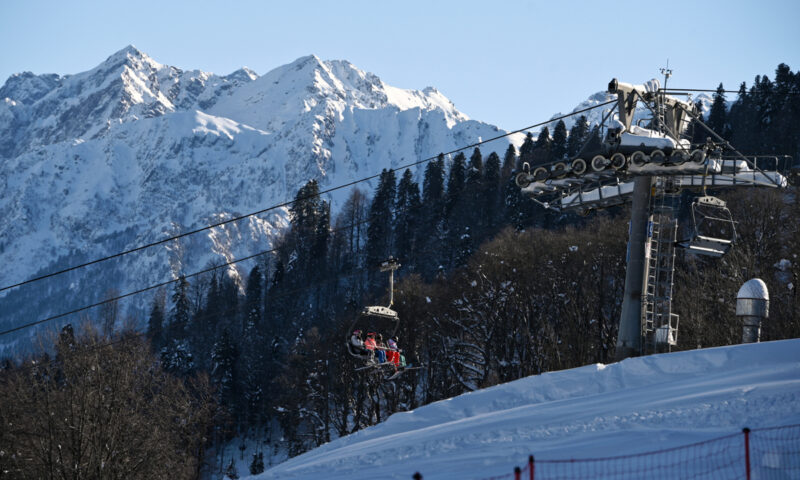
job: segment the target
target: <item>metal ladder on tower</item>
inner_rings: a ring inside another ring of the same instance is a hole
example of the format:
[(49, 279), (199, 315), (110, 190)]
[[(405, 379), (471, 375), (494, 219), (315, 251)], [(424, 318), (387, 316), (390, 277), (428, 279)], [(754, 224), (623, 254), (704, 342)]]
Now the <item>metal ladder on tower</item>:
[(672, 299), (674, 284), (675, 251), (678, 232), (677, 216), (680, 203), (680, 179), (672, 176), (655, 177), (650, 206), (651, 222), (648, 234), (649, 245), (646, 251), (646, 262), (647, 268), (642, 307), (642, 353), (647, 354), (669, 349), (677, 343), (678, 315), (672, 312)]

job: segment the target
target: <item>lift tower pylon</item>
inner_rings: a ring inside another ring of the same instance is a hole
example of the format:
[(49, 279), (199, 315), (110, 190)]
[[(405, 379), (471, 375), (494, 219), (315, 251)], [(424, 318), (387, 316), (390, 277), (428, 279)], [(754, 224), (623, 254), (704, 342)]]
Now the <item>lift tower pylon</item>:
[(616, 350), (617, 356), (624, 355), (622, 359), (635, 355), (641, 350), (641, 329), (638, 323), (641, 317), (643, 293), (646, 269), (645, 258), (645, 252), (649, 219), (649, 207), (653, 182), (653, 177), (643, 176), (634, 180), (629, 240), (626, 263), (626, 274), (623, 303)]
[[(720, 257), (734, 240), (705, 235), (696, 228), (693, 238), (687, 242), (677, 242), (677, 207), (681, 191), (752, 186), (785, 188), (788, 184), (786, 174), (796, 171), (791, 157), (744, 156), (705, 125), (694, 103), (673, 97), (654, 79), (642, 85), (626, 84), (613, 79), (608, 85), (608, 93), (617, 97), (616, 106), (605, 114), (601, 127), (605, 132), (602, 145), (590, 151), (586, 144), (576, 158), (532, 166), (525, 164), (515, 180), (522, 192), (544, 207), (561, 212), (572, 211), (583, 212), (632, 202), (625, 285), (616, 346), (616, 360), (653, 352), (676, 344), (678, 317), (672, 310), (675, 248), (681, 246), (690, 253)], [(690, 126), (705, 129), (709, 136), (705, 143), (695, 144), (690, 143)], [(713, 197), (704, 196), (697, 207), (725, 209), (725, 203)], [(706, 214), (707, 223), (729, 221), (734, 232), (732, 219)], [(636, 110), (640, 102), (646, 109)]]

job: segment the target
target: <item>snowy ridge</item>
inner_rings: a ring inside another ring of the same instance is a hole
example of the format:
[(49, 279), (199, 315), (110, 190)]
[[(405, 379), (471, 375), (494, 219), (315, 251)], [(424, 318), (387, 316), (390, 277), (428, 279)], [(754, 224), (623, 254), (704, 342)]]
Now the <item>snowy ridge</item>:
[[(6, 285), (287, 201), (310, 179), (317, 179), (325, 189), (504, 133), (497, 127), (469, 119), (436, 89), (405, 90), (394, 87), (344, 61), (323, 61), (312, 54), (259, 76), (245, 67), (226, 76), (162, 65), (131, 45), (114, 54), (92, 70), (73, 75), (37, 75), (27, 72), (11, 76), (0, 89), (0, 204), (0, 259), (5, 267), (0, 284)], [(264, 215), (56, 278), (0, 293), (0, 330), (99, 301), (113, 291), (122, 293), (270, 248), (273, 237), (288, 224), (284, 208)], [(502, 154), (509, 142), (522, 143), (518, 135), (486, 147)], [(342, 190), (331, 196), (333, 213), (350, 192)], [(143, 307), (149, 297), (122, 308)], [(376, 185), (364, 182), (360, 187), (370, 193)], [(7, 336), (0, 340), (0, 352), (12, 338)], [(419, 181), (425, 165), (414, 169)], [(241, 274), (232, 266), (230, 275)]]
[(336, 479), (365, 478), (364, 472), (379, 472), (382, 478), (408, 479), (417, 470), (434, 479), (480, 478), (509, 472), (513, 465), (522, 465), (532, 452), (539, 459), (593, 458), (638, 453), (688, 444), (736, 432), (745, 426), (756, 428), (800, 423), (800, 339), (631, 358), (611, 366), (600, 364), (534, 376), (435, 403), (410, 412), (395, 414), (383, 423), (336, 440), (279, 465), (258, 476), (247, 478)]

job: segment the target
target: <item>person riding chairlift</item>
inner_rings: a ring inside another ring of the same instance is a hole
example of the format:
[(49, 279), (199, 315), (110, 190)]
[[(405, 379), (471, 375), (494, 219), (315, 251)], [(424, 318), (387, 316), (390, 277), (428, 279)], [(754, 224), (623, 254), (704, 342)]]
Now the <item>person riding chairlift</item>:
[(405, 367), (405, 360), (403, 356), (400, 352), (400, 350), (397, 344), (398, 336), (394, 336), (388, 340), (388, 360), (394, 364), (396, 370)]
[(363, 356), (370, 356), (370, 352), (365, 348), (364, 342), (361, 338), (361, 330), (354, 330), (350, 339), (350, 343), (352, 347), (352, 351), (357, 354)]
[(375, 337), (376, 334), (373, 332), (367, 333), (367, 338), (364, 343), (364, 347), (369, 351), (370, 359), (374, 359), (374, 353), (377, 348)]
[(379, 363), (383, 364), (387, 362), (386, 345), (384, 344), (382, 334), (377, 334), (376, 349), (377, 354)]
[(397, 337), (396, 336), (389, 339), (387, 343), (388, 347), (387, 353), (388, 361), (394, 365), (395, 371), (397, 371), (399, 364), (399, 354), (398, 347), (396, 341)]

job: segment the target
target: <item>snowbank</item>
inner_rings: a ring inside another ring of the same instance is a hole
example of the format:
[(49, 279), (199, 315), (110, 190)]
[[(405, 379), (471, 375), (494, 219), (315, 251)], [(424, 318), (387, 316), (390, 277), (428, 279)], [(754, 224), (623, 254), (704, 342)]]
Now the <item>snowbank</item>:
[(415, 411), (395, 414), (382, 424), (335, 441), (286, 462), (254, 478), (345, 479), (378, 477), (409, 479), (416, 470), (425, 474), (425, 478), (446, 479), (478, 478), (510, 472), (512, 465), (522, 465), (530, 452), (538, 459), (587, 458), (642, 452), (678, 446), (736, 432), (746, 425), (753, 428), (800, 423), (800, 340), (787, 340), (633, 358), (613, 365), (593, 365), (535, 376), (431, 404)]

